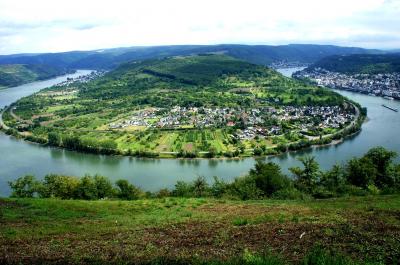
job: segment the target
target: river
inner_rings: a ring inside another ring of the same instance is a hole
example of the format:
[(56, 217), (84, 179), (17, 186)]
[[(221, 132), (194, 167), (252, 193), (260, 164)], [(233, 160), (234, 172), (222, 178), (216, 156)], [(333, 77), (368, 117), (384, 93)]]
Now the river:
[[(198, 176), (202, 176), (211, 181), (213, 176), (218, 176), (226, 180), (231, 180), (235, 177), (245, 174), (254, 164), (255, 160), (251, 158), (236, 160), (215, 160), (143, 159), (124, 157), (86, 154), (54, 148), (46, 147), (16, 139), (0, 133), (0, 196), (10, 196), (10, 190), (7, 182), (26, 174), (32, 174), (40, 178), (49, 173), (55, 173), (82, 176), (86, 174), (94, 174), (98, 173), (107, 176), (113, 181), (122, 178), (126, 179), (146, 190), (154, 191), (166, 187), (171, 189), (177, 180), (191, 181)], [(361, 132), (347, 139), (341, 144), (329, 146), (312, 148), (265, 159), (280, 164), (285, 173), (289, 167), (299, 165), (298, 158), (304, 155), (314, 155), (322, 168), (326, 169), (337, 163), (341, 163), (355, 156), (359, 156), (366, 152), (369, 148), (380, 145), (400, 153), (400, 140), (398, 134), (400, 130), (400, 113), (394, 112), (381, 106), (383, 104), (400, 109), (400, 102), (387, 100), (382, 98), (343, 91), (336, 91), (368, 108), (368, 120), (363, 126)], [(66, 80), (67, 76), (24, 85), (0, 91), (0, 108), (41, 89)], [(279, 70), (286, 75), (291, 76), (290, 69)], [(81, 70), (69, 77), (89, 73)]]

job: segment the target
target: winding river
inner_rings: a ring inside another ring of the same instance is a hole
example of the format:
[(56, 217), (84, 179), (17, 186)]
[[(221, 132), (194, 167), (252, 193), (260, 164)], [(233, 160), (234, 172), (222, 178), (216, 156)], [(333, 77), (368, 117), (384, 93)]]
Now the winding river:
[[(32, 174), (40, 178), (49, 173), (56, 173), (80, 176), (87, 174), (94, 174), (98, 173), (107, 176), (112, 180), (124, 178), (146, 190), (154, 191), (161, 188), (167, 187), (171, 188), (179, 180), (190, 181), (200, 175), (209, 180), (214, 176), (218, 176), (226, 180), (230, 180), (237, 176), (244, 174), (254, 165), (254, 158), (249, 158), (238, 160), (215, 160), (143, 159), (124, 157), (86, 154), (54, 148), (46, 147), (18, 140), (0, 133), (0, 196), (10, 196), (10, 190), (7, 182), (26, 174)], [(400, 114), (380, 106), (383, 104), (400, 109), (400, 102), (388, 100), (381, 98), (343, 91), (336, 91), (368, 108), (368, 120), (363, 126), (361, 132), (336, 145), (312, 148), (265, 159), (280, 164), (286, 173), (288, 168), (300, 164), (297, 160), (302, 155), (315, 155), (322, 168), (326, 169), (337, 163), (341, 163), (355, 156), (359, 156), (366, 152), (369, 148), (380, 145), (400, 153)], [(41, 89), (63, 81), (68, 77), (72, 77), (88, 73), (89, 71), (81, 70), (74, 74), (55, 78), (50, 80), (32, 83), (0, 91), (0, 109), (24, 96), (29, 95)], [(290, 76), (294, 70), (284, 69), (282, 73)]]

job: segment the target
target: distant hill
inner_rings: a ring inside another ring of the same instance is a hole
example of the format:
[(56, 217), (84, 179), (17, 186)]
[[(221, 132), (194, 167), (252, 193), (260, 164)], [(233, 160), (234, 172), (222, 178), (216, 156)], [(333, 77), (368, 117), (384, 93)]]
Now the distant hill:
[(379, 50), (371, 50), (353, 47), (342, 47), (330, 45), (319, 45), (297, 44), (275, 46), (265, 45), (240, 45), (224, 44), (222, 45), (186, 45), (164, 46), (140, 47), (117, 48), (91, 51), (75, 51), (59, 53), (8, 55), (0, 56), (0, 64), (44, 64), (59, 67), (77, 69), (109, 69), (117, 67), (119, 64), (134, 60), (141, 60), (183, 55), (191, 55), (205, 53), (221, 53), (256, 64), (267, 65), (275, 62), (286, 61), (304, 63), (313, 63), (327, 56), (336, 55), (360, 54), (381, 53)]
[(337, 55), (331, 56), (324, 58), (310, 66), (307, 70), (312, 70), (316, 68), (321, 68), (325, 69), (329, 71), (338, 72), (348, 74), (352, 74), (361, 73), (370, 74), (387, 73), (400, 72), (400, 53), (395, 53), (393, 54), (361, 54), (347, 55), (343, 56), (341, 55)]
[(0, 88), (10, 87), (17, 86), (22, 84), (39, 80), (43, 80), (68, 73), (69, 71), (64, 68), (55, 67), (47, 65), (34, 65), (12, 64), (8, 64), (6, 65), (0, 65)]

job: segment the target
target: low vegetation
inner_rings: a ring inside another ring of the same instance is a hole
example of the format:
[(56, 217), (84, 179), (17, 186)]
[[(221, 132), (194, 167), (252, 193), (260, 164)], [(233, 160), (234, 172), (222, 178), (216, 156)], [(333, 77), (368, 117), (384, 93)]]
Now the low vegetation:
[(231, 183), (226, 183), (217, 178), (210, 186), (202, 177), (190, 183), (177, 182), (173, 190), (163, 189), (153, 193), (144, 191), (125, 180), (119, 180), (113, 185), (107, 178), (100, 176), (87, 176), (80, 178), (52, 174), (39, 181), (32, 176), (22, 177), (9, 184), (13, 190), (12, 198), (0, 199), (0, 263), (5, 264), (58, 264), (62, 263), (77, 264), (274, 264), (397, 264), (400, 260), (400, 166), (393, 161), (397, 154), (377, 146), (360, 158), (354, 158), (342, 166), (335, 166), (330, 170), (322, 172), (312, 156), (301, 159), (303, 166), (290, 169), (293, 174), (293, 179), (283, 175), (278, 164), (258, 162), (248, 175), (236, 179)]

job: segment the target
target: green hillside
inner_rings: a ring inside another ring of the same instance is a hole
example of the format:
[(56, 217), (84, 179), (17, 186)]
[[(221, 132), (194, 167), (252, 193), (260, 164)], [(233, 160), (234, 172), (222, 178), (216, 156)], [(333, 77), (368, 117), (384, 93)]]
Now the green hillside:
[(221, 53), (249, 62), (262, 65), (267, 65), (276, 62), (286, 61), (287, 62), (312, 63), (317, 61), (324, 57), (333, 55), (358, 54), (383, 53), (383, 51), (353, 47), (344, 47), (328, 45), (295, 44), (274, 46), (270, 45), (245, 45), (223, 44), (221, 45), (180, 45), (164, 46), (134, 47), (118, 48), (89, 51), (77, 51), (57, 53), (33, 54), (0, 55), (0, 64), (44, 64), (59, 67), (77, 69), (113, 69), (122, 63), (134, 60), (143, 60), (155, 58), (163, 58), (167, 56), (186, 56), (195, 54), (208, 53), (212, 52)]
[(384, 54), (380, 55), (366, 54), (354, 54), (356, 55), (337, 56), (339, 55), (331, 56), (322, 59), (309, 67), (309, 69), (322, 68), (330, 71), (343, 73), (346, 74), (380, 74), (389, 73), (400, 72), (400, 54)]
[(346, 265), (371, 264), (398, 264), (399, 256), (399, 225), (400, 196), (347, 197), (336, 199), (307, 201), (296, 200), (235, 201), (223, 199), (180, 198), (143, 199), (135, 201), (87, 201), (48, 199), (0, 199), (0, 263), (5, 264), (192, 264), (254, 264), (309, 264), (341, 264)]
[(44, 65), (33, 65), (11, 64), (5, 65), (0, 65), (0, 88), (11, 87), (39, 80), (43, 80), (51, 78), (56, 76), (65, 74), (69, 72), (67, 70), (50, 66)]
[[(123, 154), (163, 154), (184, 155), (205, 154), (220, 155), (240, 152), (244, 155), (251, 155), (256, 147), (258, 154), (265, 152), (277, 152), (273, 148), (280, 146), (280, 150), (286, 149), (286, 144), (295, 143), (300, 146), (305, 146), (310, 144), (300, 130), (306, 119), (310, 126), (309, 134), (313, 137), (341, 132), (344, 127), (350, 124), (350, 116), (355, 114), (355, 108), (346, 103), (343, 97), (326, 89), (311, 86), (283, 76), (272, 69), (249, 63), (223, 55), (207, 55), (176, 57), (149, 60), (124, 64), (99, 79), (86, 83), (76, 83), (62, 87), (54, 87), (18, 101), (11, 115), (5, 115), (4, 119), (12, 128), (18, 128), (33, 140), (85, 151), (93, 151), (115, 152)], [(314, 124), (322, 122), (323, 113), (327, 107), (335, 108), (335, 112), (347, 115), (346, 122), (334, 128), (315, 128)], [(307, 113), (307, 117), (284, 121), (283, 112), (296, 112)], [(277, 130), (282, 127), (282, 134), (266, 136), (268, 131)], [(322, 117), (311, 116), (312, 112), (320, 113)], [(256, 133), (261, 135), (254, 137)]]

